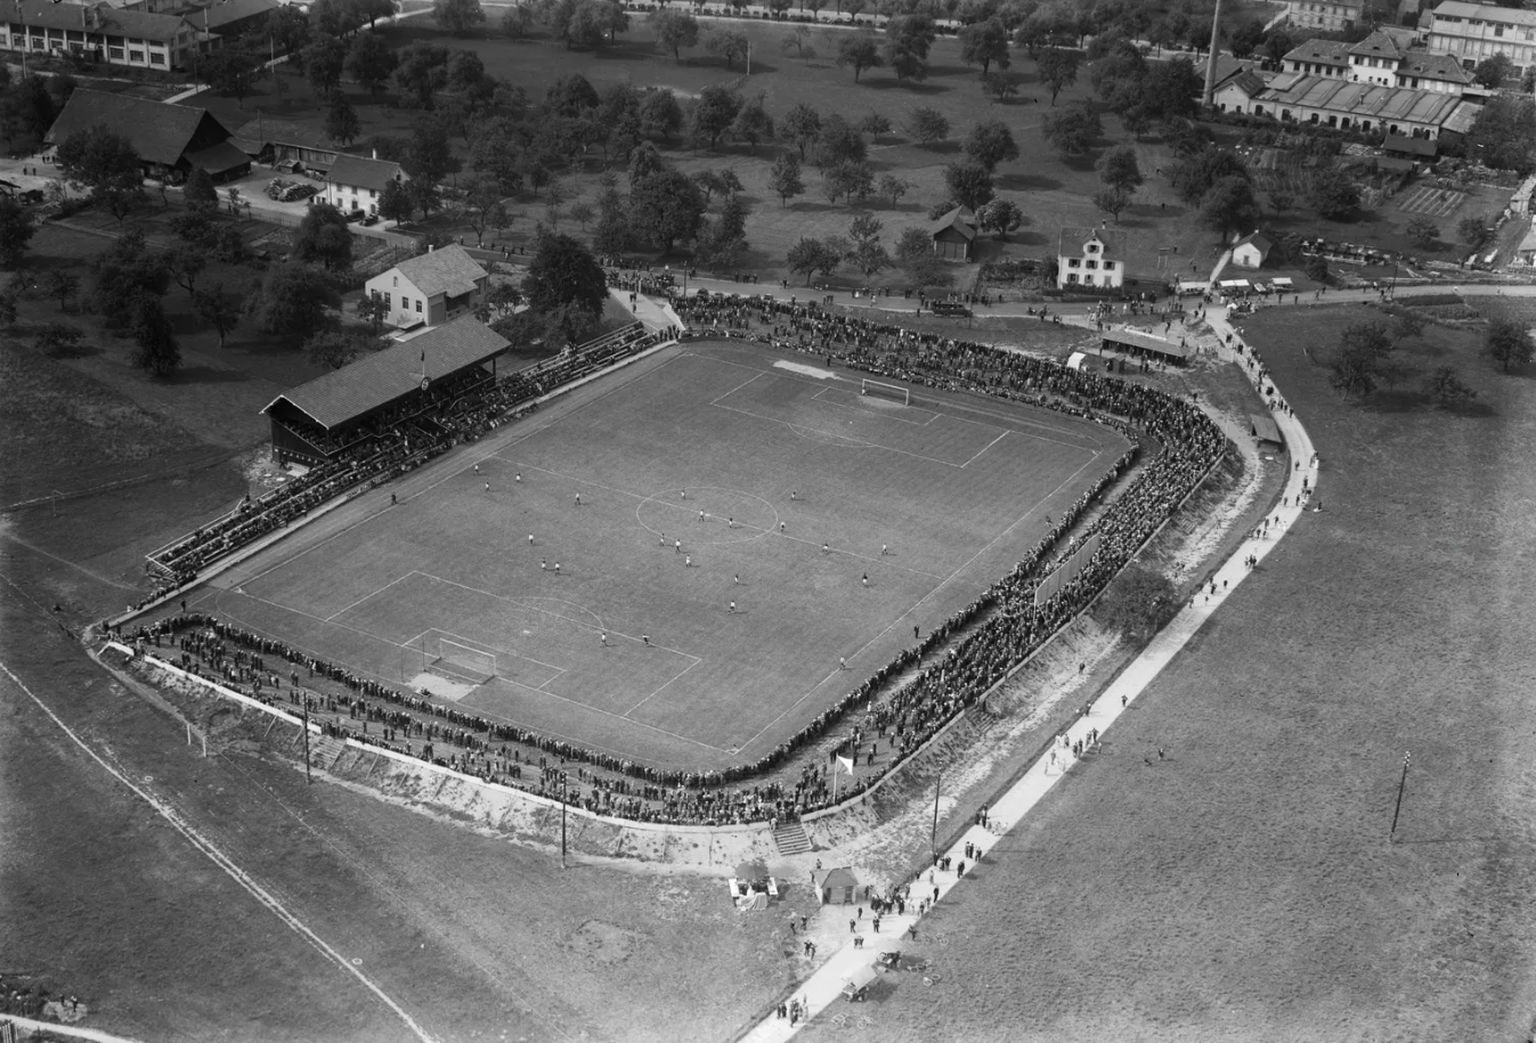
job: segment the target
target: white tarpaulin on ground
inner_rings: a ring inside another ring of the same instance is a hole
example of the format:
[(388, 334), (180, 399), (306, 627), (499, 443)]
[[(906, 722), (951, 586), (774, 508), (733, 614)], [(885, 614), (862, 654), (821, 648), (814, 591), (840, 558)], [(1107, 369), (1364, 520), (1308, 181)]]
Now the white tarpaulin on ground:
[(1072, 352), (1067, 361), (1067, 368), (1074, 370), (1082, 370), (1086, 361), (1086, 357), (1085, 353), (1078, 351)]

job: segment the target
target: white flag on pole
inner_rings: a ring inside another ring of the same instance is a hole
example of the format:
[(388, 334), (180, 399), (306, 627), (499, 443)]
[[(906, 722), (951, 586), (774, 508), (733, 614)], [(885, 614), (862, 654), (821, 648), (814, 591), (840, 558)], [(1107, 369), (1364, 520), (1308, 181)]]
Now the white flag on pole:
[(853, 759), (839, 755), (836, 758), (839, 764), (848, 774), (853, 775), (855, 766)]

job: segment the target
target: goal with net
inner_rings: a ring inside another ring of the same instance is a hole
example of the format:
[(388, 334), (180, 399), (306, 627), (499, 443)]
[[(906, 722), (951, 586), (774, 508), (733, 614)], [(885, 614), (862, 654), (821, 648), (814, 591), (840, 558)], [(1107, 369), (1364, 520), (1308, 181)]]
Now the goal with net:
[(889, 398), (900, 401), (904, 405), (910, 405), (910, 390), (903, 386), (864, 378), (861, 382), (861, 394)]
[(494, 654), (445, 637), (438, 639), (437, 654), (430, 665), (433, 671), (450, 677), (482, 683), (497, 675), (497, 660)]

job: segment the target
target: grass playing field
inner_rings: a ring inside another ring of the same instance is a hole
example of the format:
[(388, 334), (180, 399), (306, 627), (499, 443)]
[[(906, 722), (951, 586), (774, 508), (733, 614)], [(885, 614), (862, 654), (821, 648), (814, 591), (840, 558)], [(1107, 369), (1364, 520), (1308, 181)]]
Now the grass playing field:
[(467, 692), (427, 682), (468, 709), (647, 762), (714, 767), (757, 756), (789, 736), (910, 643), (914, 624), (925, 629), (945, 619), (1013, 565), (1058, 512), (1126, 448), (1119, 436), (1092, 423), (998, 401), (918, 391), (911, 403), (860, 393), (860, 378), (759, 349), (713, 344), (674, 349), (588, 389), (397, 487), (400, 504), (389, 508), (385, 491), (314, 535), (262, 555), (191, 599), (196, 605), (384, 681), (417, 683), (425, 666), (460, 675), (473, 670), (474, 652), (494, 654), (497, 676)]

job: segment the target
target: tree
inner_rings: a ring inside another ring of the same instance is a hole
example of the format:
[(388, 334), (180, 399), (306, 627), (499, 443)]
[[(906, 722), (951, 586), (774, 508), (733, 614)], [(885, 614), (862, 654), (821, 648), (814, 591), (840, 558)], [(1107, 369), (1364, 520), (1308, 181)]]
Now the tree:
[(209, 173), (203, 167), (194, 167), (188, 176), (183, 189), (183, 196), (188, 209), (203, 214), (216, 214), (219, 204), (217, 190)]
[(661, 87), (648, 92), (640, 108), (641, 127), (645, 134), (665, 139), (677, 133), (682, 128), (684, 119), (681, 107), (672, 91)]
[(501, 31), (506, 35), (515, 39), (525, 36), (533, 19), (532, 5), (520, 3), (505, 9), (501, 17), (499, 24)]
[(880, 53), (878, 41), (871, 35), (866, 33), (844, 35), (839, 42), (835, 61), (838, 67), (853, 67), (856, 84), (863, 71), (884, 66), (884, 60)]
[(821, 131), (822, 123), (820, 114), (814, 109), (802, 102), (794, 106), (779, 124), (779, 135), (783, 141), (797, 146), (800, 160), (805, 160), (807, 147), (815, 142)]
[(9, 269), (17, 269), (21, 264), (27, 248), (36, 231), (31, 211), (11, 196), (0, 196), (0, 264)]
[(1008, 73), (985, 73), (982, 82), (984, 92), (995, 101), (1003, 102), (1018, 96), (1019, 90), (1017, 79)]
[(934, 254), (930, 236), (923, 228), (907, 227), (898, 238), (895, 250), (896, 263), (900, 266), (914, 285), (918, 288), (947, 285), (950, 281), (949, 270), (946, 264)]
[(1140, 565), (1132, 565), (1123, 570), (1111, 583), (1093, 612), (1105, 629), (1118, 631), (1133, 641), (1145, 640), (1154, 635), (1175, 616), (1181, 603), (1173, 584), (1162, 572)]
[(342, 93), (338, 91), (333, 96), (327, 114), (325, 126), (326, 132), (332, 139), (339, 141), (344, 145), (349, 145), (361, 134), (361, 124), (356, 112)]
[(1499, 88), (1514, 75), (1514, 65), (1510, 58), (1500, 52), (1478, 62), (1473, 72), (1473, 81), (1489, 89)]
[(877, 140), (880, 136), (890, 133), (892, 129), (891, 121), (883, 114), (872, 110), (859, 124), (859, 129), (861, 133), (869, 135), (872, 140)]
[(1217, 182), (1230, 177), (1252, 179), (1247, 165), (1236, 153), (1221, 148), (1204, 148), (1175, 162), (1170, 173), (1170, 183), (1186, 205), (1197, 205)]
[(1348, 399), (1360, 399), (1369, 395), (1376, 388), (1377, 360), (1367, 352), (1350, 347), (1340, 351), (1330, 364), (1330, 385)]
[(353, 40), (346, 57), (345, 68), (355, 81), (366, 89), (375, 100), (382, 92), (398, 65), (398, 58), (394, 50), (390, 48), (382, 35), (372, 32), (358, 34)]
[[(36, 347), (50, 357), (56, 358), (69, 357), (75, 354), (79, 346), (84, 341), (84, 331), (70, 324), (54, 322), (42, 325), (36, 332)], [(14, 309), (14, 295), (7, 294), (6, 298), (11, 301)], [(14, 310), (12, 310), (10, 321), (14, 321)]]
[(453, 150), (447, 129), (440, 120), (429, 117), (417, 118), (413, 126), (413, 133), (401, 164), (415, 183), (436, 186), (449, 176), (458, 172), (462, 165)]
[(449, 50), (445, 47), (417, 41), (399, 52), (394, 78), (397, 85), (408, 94), (417, 107), (427, 109), (432, 107), (436, 90), (446, 85)]
[(57, 147), (55, 155), (66, 179), (77, 188), (90, 188), (93, 199), (103, 200), (112, 193), (141, 195), (143, 178), (140, 158), (128, 138), (109, 129), (104, 124), (98, 123), (86, 129), (72, 133)]
[(58, 300), (61, 312), (67, 310), (67, 304), (70, 299), (76, 296), (80, 288), (80, 279), (70, 272), (62, 269), (55, 269), (50, 271), (45, 281), (45, 293), (49, 298)]
[(1011, 62), (1009, 51), (1009, 34), (998, 19), (993, 18), (962, 27), (959, 33), (962, 60), (969, 65), (980, 65), (984, 78), (994, 63), (1000, 69), (1007, 69)]
[(389, 180), (380, 195), (378, 206), (379, 215), (386, 220), (393, 220), (397, 226), (403, 221), (411, 220), (415, 207), (413, 196), (404, 184), (396, 180)]
[(873, 170), (867, 161), (844, 160), (826, 169), (824, 178), (829, 201), (835, 201), (838, 196), (843, 196), (851, 202), (856, 200), (862, 203), (875, 189)]
[(202, 58), (200, 69), (203, 79), (215, 90), (224, 95), (235, 97), (239, 106), (243, 108), (243, 99), (250, 93), (262, 71), (262, 57), (250, 48), (236, 44), (223, 47)]
[(1523, 367), (1531, 362), (1536, 353), (1536, 344), (1530, 332), (1521, 323), (1508, 319), (1494, 319), (1485, 334), (1484, 352), (1501, 365), (1503, 372), (1508, 373), (1513, 368)]
[(1448, 365), (1435, 368), (1423, 381), (1422, 388), (1424, 394), (1435, 401), (1442, 408), (1449, 408), (1463, 404), (1476, 396), (1476, 391), (1460, 379), (1455, 368)]
[(1536, 102), (1529, 97), (1499, 95), (1486, 99), (1465, 141), (1465, 154), (1492, 168), (1511, 171), (1523, 177), (1536, 171)]
[(163, 262), (167, 270), (176, 283), (185, 289), (191, 299), (195, 302), (197, 280), (207, 266), (208, 258), (206, 251), (199, 247), (183, 243), (172, 246), (163, 255)]
[(314, 333), (303, 342), (301, 349), (312, 363), (334, 370), (340, 369), (375, 347), (378, 342), (376, 336), (334, 328), (327, 328)]
[(1408, 236), (1419, 249), (1428, 251), (1435, 249), (1439, 246), (1439, 229), (1437, 224), (1434, 220), (1420, 215), (1410, 220), (1406, 228)]
[(937, 34), (933, 19), (926, 14), (920, 12), (894, 16), (887, 21), (885, 57), (887, 62), (900, 80), (907, 79), (922, 80), (926, 78), (929, 52)]
[(662, 7), (648, 14), (647, 21), (656, 36), (657, 42), (662, 48), (673, 53), (675, 61), (680, 62), (680, 48), (696, 46), (699, 38), (699, 23), (693, 15), (668, 7)]
[(749, 151), (754, 153), (758, 143), (772, 139), (774, 135), (774, 124), (772, 119), (764, 110), (761, 98), (741, 108), (731, 126), (731, 136), (749, 143)]
[(830, 256), (831, 252), (823, 241), (813, 238), (803, 237), (789, 250), (786, 260), (786, 265), (792, 272), (805, 274), (807, 287), (811, 284), (811, 278), (816, 272), (825, 270), (830, 264), (833, 270), (840, 261), (840, 257), (834, 261)]
[(903, 179), (891, 174), (881, 176), (877, 189), (877, 194), (890, 200), (890, 205), (894, 210), (898, 205), (899, 199), (910, 190), (910, 183)]
[(92, 260), (93, 283), (88, 303), (110, 329), (122, 329), (127, 320), (134, 295), (142, 290), (162, 297), (168, 290), (170, 278), (161, 256), (150, 251), (142, 232), (134, 230), (117, 238)]
[(531, 310), (544, 315), (552, 316), (565, 333), (568, 341), (575, 341), (583, 314), (589, 323), (598, 320), (608, 297), (606, 277), (601, 267), (587, 248), (565, 234), (546, 234), (539, 239), (522, 288)]
[(1022, 226), (1024, 222), (1024, 215), (1018, 206), (1011, 199), (997, 198), (986, 203), (976, 212), (979, 227), (983, 230), (995, 233), (1000, 240), (1006, 241), (1008, 234)]
[(485, 232), (493, 229), (498, 230), (507, 226), (508, 218), (499, 186), (492, 180), (485, 178), (476, 178), (468, 185), (459, 210), (459, 217), (475, 232), (477, 246), (482, 245)]
[(320, 263), (327, 271), (348, 269), (352, 262), (352, 237), (346, 217), (333, 204), (319, 203), (309, 208), (293, 236), (293, 254), (302, 263)]
[(16, 135), (25, 135), (41, 139), (47, 132), (58, 115), (59, 107), (53, 95), (49, 92), (45, 78), (35, 75), (30, 75), (22, 78), (4, 97), (0, 104), (3, 108), (7, 139)]
[(1092, 195), (1092, 201), (1096, 208), (1112, 215), (1117, 225), (1120, 213), (1127, 209), (1131, 201), (1131, 196), (1123, 189), (1104, 185)]
[(1010, 161), (1019, 159), (1019, 150), (1007, 125), (1001, 120), (994, 119), (980, 122), (974, 126), (964, 142), (963, 149), (968, 157), (989, 172), (994, 171), (997, 165), (1005, 160)]
[(1233, 56), (1240, 59), (1247, 58), (1257, 49), (1263, 40), (1265, 31), (1262, 23), (1256, 19), (1248, 19), (1228, 32), (1228, 46)]
[(479, 0), (433, 0), (433, 18), (440, 27), (456, 35), (465, 34), (473, 27), (484, 23), (486, 17)]
[(993, 198), (993, 180), (990, 172), (978, 163), (969, 160), (947, 164), (944, 174), (946, 186), (951, 196), (957, 203), (974, 211)]
[(599, 198), (598, 221), (592, 236), (593, 249), (603, 255), (617, 255), (628, 247), (630, 237), (627, 210), (623, 197), (615, 190), (610, 188)]
[(1307, 258), (1304, 270), (1309, 279), (1320, 284), (1326, 284), (1329, 280), (1329, 269), (1326, 258), (1321, 254), (1313, 254)]
[(632, 234), (658, 248), (666, 255), (677, 242), (692, 240), (697, 232), (706, 207), (703, 196), (695, 182), (677, 171), (668, 169), (651, 174), (632, 185), (629, 203), (629, 226)]
[(222, 283), (216, 284), (194, 294), (193, 298), (194, 308), (198, 315), (214, 329), (218, 336), (221, 350), (225, 347), (227, 335), (237, 327), (242, 309), (240, 299), (227, 296)]
[(903, 124), (903, 129), (915, 140), (924, 145), (933, 145), (945, 139), (949, 132), (949, 122), (942, 112), (930, 107), (914, 107), (908, 114)]
[(1359, 207), (1361, 198), (1359, 187), (1348, 174), (1335, 168), (1322, 168), (1315, 172), (1311, 180), (1309, 195), (1309, 205), (1318, 213), (1328, 220), (1344, 220), (1354, 216)]
[(317, 93), (323, 96), (328, 96), (339, 87), (344, 70), (348, 52), (346, 45), (337, 37), (322, 37), (309, 44), (304, 50), (302, 58), (306, 78)]
[(164, 310), (162, 299), (157, 295), (140, 290), (132, 299), (129, 327), (137, 347), (133, 361), (138, 367), (155, 376), (164, 378), (172, 374), (181, 364), (179, 344), (172, 325)]
[(724, 268), (734, 267), (749, 247), (745, 235), (745, 223), (748, 212), (745, 204), (739, 195), (728, 196), (717, 219), (706, 222), (698, 236), (695, 257), (696, 262)]
[(728, 69), (732, 68), (735, 60), (745, 61), (750, 45), (745, 34), (727, 29), (713, 29), (704, 33), (703, 46), (707, 52), (724, 59)]
[(727, 86), (715, 84), (703, 88), (693, 106), (689, 116), (690, 137), (697, 142), (707, 142), (712, 151), (717, 148), (719, 139), (731, 126), (742, 106), (741, 95)]
[(812, 153), (813, 163), (823, 171), (843, 163), (861, 163), (867, 158), (867, 145), (862, 136), (842, 115), (835, 113), (824, 119), (821, 131), (815, 143)]
[(339, 307), (339, 296), (330, 276), (322, 267), (297, 261), (290, 261), (268, 268), (259, 288), (248, 299), (246, 309), (262, 332), (296, 338), (325, 326), (326, 309)]
[(633, 151), (628, 170), (629, 182), (633, 185), (654, 173), (669, 169), (668, 165), (653, 145), (645, 143)]
[(1041, 52), (1037, 60), (1037, 64), (1040, 81), (1050, 92), (1052, 106), (1054, 106), (1060, 91), (1076, 82), (1080, 60), (1079, 53), (1049, 46)]
[(1072, 157), (1085, 154), (1102, 132), (1102, 126), (1097, 114), (1086, 104), (1061, 111), (1046, 114), (1042, 129), (1044, 138), (1052, 144), (1063, 157)]
[(1245, 178), (1233, 176), (1218, 181), (1206, 196), (1201, 208), (1200, 218), (1204, 224), (1221, 235), (1224, 242), (1230, 234), (1256, 228), (1261, 218), (1261, 210), (1251, 182)]
[(1473, 215), (1464, 218), (1458, 222), (1457, 229), (1458, 236), (1464, 243), (1475, 251), (1481, 250), (1494, 236), (1493, 230), (1489, 227), (1487, 215)]
[(1144, 183), (1144, 177), (1140, 172), (1135, 149), (1128, 145), (1120, 145), (1109, 149), (1102, 155), (1097, 165), (1101, 182), (1108, 187), (1132, 193)]
[(775, 160), (771, 169), (769, 183), (771, 190), (781, 198), (781, 205), (786, 206), (789, 199), (802, 194), (805, 190), (799, 158), (792, 152), (782, 152)]
[(1340, 349), (1342, 353), (1355, 353), (1374, 362), (1381, 362), (1395, 350), (1396, 342), (1385, 323), (1378, 321), (1366, 321), (1348, 325), (1340, 333)]

